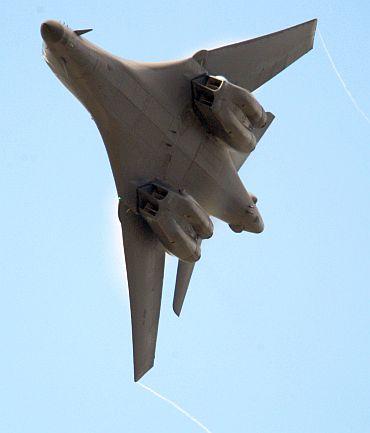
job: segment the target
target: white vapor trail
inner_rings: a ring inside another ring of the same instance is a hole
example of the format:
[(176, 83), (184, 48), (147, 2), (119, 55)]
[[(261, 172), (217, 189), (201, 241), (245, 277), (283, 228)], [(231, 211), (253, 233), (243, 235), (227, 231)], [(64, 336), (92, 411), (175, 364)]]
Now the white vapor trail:
[(348, 88), (346, 84), (338, 70), (330, 53), (322, 35), (319, 29), (317, 29), (318, 34), (325, 52), (330, 62), (333, 69), (344, 89), (347, 95), (350, 99), (355, 108), (370, 125), (370, 119), (366, 113), (361, 109), (357, 102)]
[(142, 383), (138, 382), (138, 386), (139, 385), (143, 388), (162, 400), (166, 402), (172, 406), (192, 421), (207, 433), (211, 433), (211, 431), (198, 420), (182, 408), (176, 403), (165, 397), (160, 394)]

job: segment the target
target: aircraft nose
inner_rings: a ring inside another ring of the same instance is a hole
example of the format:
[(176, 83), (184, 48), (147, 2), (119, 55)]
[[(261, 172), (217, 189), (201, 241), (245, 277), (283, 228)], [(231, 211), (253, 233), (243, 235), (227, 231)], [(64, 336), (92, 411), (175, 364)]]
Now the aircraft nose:
[(50, 20), (45, 22), (41, 25), (41, 33), (43, 40), (47, 43), (55, 43), (61, 40), (64, 34), (64, 30), (62, 25), (56, 21)]

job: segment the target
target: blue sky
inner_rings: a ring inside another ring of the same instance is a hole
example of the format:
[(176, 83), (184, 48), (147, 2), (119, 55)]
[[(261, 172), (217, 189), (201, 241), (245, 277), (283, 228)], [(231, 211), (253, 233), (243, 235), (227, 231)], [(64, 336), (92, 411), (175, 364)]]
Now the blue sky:
[[(94, 27), (87, 38), (122, 57), (147, 61), (182, 58), (198, 50), (267, 33), (317, 17), (324, 38), (340, 72), (363, 111), (370, 113), (369, 85), (370, 4), (365, 1), (333, 1), (210, 1), (113, 2), (90, 1), (88, 7), (74, 2), (4, 2), (1, 20), (2, 48), (0, 75), (2, 141), (0, 145), (1, 238), (0, 369), (0, 432), (5, 433), (187, 433), (200, 431), (199, 427), (165, 403), (133, 383), (129, 310), (115, 188), (103, 143), (87, 112), (52, 74), (41, 57), (40, 22), (49, 18), (63, 20), (72, 28)], [(363, 433), (370, 430), (369, 351), (370, 221), (369, 179), (370, 157), (370, 126), (355, 110), (336, 77), (318, 38), (313, 51), (256, 92), (261, 103), (277, 118), (240, 173), (248, 189), (257, 195), (266, 230), (260, 235), (232, 233), (225, 224), (216, 222), (214, 238), (204, 243), (202, 259), (197, 266), (181, 320), (171, 310), (176, 261), (168, 259), (155, 367), (142, 382), (172, 399), (204, 423), (214, 433), (238, 432), (269, 433)]]

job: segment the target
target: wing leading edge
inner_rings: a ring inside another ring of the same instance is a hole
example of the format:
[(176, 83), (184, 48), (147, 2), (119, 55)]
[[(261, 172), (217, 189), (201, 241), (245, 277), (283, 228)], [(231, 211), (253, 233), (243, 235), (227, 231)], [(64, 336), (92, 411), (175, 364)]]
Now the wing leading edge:
[(119, 215), (122, 227), (126, 267), (129, 290), (132, 330), (134, 365), (134, 380), (138, 381), (154, 364), (155, 352), (161, 303), (165, 258), (165, 251), (158, 239), (140, 216), (135, 215), (120, 202)]
[(203, 50), (196, 53), (193, 58), (205, 68), (210, 74), (224, 76), (233, 83), (247, 89), (252, 92), (279, 73), (314, 47), (313, 44), (317, 21), (315, 19), (310, 21), (264, 36), (238, 43), (210, 50)]

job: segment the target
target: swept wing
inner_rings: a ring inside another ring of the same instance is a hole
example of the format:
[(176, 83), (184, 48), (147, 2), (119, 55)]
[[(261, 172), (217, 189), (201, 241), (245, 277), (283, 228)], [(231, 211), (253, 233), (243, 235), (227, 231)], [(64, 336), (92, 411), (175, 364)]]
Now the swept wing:
[(316, 19), (267, 35), (235, 44), (225, 46), (211, 50), (203, 50), (196, 53), (193, 58), (205, 68), (210, 74), (223, 76), (233, 83), (252, 91), (258, 88), (276, 75), (313, 48), (313, 41), (317, 23)]
[(157, 336), (161, 302), (165, 257), (165, 250), (154, 233), (150, 229), (142, 217), (136, 215), (120, 203), (119, 216), (122, 226), (125, 257), (129, 292), (131, 315), (133, 348), (134, 364), (134, 378), (137, 382), (154, 364), (155, 351)]

